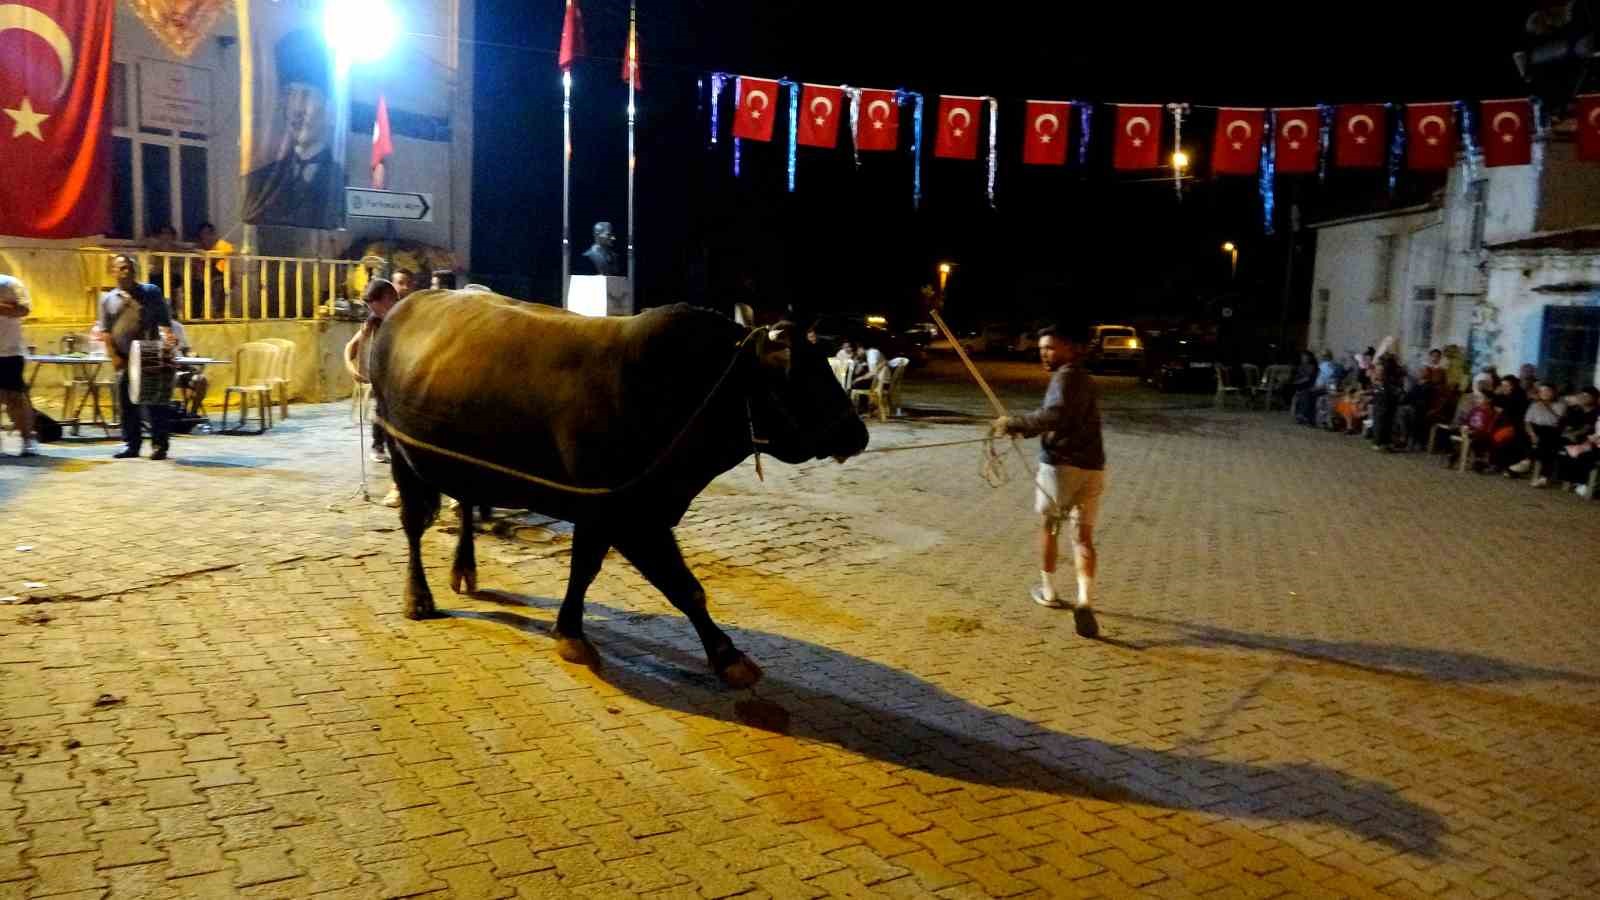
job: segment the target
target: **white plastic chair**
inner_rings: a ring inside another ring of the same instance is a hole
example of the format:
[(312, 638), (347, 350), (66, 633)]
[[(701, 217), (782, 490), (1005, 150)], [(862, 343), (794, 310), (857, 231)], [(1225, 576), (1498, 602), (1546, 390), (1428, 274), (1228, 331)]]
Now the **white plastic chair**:
[(282, 419), (288, 419), (288, 401), (290, 384), (293, 377), (296, 346), (292, 340), (277, 338), (265, 338), (260, 342), (271, 344), (280, 350), (276, 372), (266, 378), (266, 383), (278, 391)]
[(274, 344), (263, 342), (248, 342), (237, 347), (233, 370), (236, 383), (225, 388), (221, 425), (221, 432), (229, 432), (228, 417), (231, 397), (239, 395), (240, 421), (232, 428), (232, 433), (241, 433), (247, 423), (250, 402), (253, 397), (258, 409), (259, 435), (271, 427), (272, 388), (267, 379), (276, 374), (281, 350)]

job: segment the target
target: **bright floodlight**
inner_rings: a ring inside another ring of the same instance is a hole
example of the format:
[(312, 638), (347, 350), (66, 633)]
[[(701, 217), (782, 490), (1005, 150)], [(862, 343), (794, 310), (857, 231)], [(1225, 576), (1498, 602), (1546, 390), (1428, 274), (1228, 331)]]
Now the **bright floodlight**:
[(384, 0), (326, 0), (324, 14), (325, 40), (338, 54), (354, 62), (369, 63), (379, 60), (389, 51), (398, 34), (398, 25), (395, 15)]
[(1177, 150), (1172, 155), (1172, 164), (1174, 168), (1179, 169), (1186, 168), (1189, 162), (1188, 154), (1181, 150)]
[(1231, 242), (1225, 242), (1222, 246), (1222, 251), (1230, 253), (1236, 249), (1234, 244), (1230, 241)]

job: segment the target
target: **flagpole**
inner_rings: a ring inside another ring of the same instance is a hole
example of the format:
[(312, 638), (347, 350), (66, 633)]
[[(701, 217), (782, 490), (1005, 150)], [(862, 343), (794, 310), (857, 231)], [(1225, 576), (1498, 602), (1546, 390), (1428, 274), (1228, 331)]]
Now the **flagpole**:
[(562, 178), (562, 242), (561, 285), (560, 289), (563, 309), (567, 306), (571, 258), (570, 214), (570, 167), (572, 151), (570, 122), (572, 79), (569, 69), (562, 73), (563, 93), (563, 132), (564, 136)]
[(628, 82), (629, 89), (627, 113), (628, 141), (628, 156), (627, 213), (628, 219), (627, 270), (631, 300), (637, 307), (635, 275), (635, 201), (636, 151), (635, 141), (637, 66), (636, 2), (630, 2), (629, 60), (631, 65)]

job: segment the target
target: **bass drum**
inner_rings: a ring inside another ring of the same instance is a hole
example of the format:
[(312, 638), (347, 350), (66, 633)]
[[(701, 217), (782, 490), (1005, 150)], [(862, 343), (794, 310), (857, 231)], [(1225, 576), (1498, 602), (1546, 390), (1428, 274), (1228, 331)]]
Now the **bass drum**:
[(136, 340), (131, 343), (129, 357), (129, 396), (135, 404), (163, 404), (170, 401), (176, 375), (175, 354), (160, 340)]

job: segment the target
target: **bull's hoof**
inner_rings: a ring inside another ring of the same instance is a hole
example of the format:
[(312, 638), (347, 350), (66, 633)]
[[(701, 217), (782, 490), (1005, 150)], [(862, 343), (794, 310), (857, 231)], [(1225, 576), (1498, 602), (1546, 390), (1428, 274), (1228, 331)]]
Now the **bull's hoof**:
[(452, 590), (459, 595), (469, 595), (477, 593), (477, 586), (476, 569), (464, 571), (452, 571), (451, 580)]
[(408, 591), (405, 598), (405, 616), (412, 620), (422, 620), (438, 617), (431, 592), (414, 592)]
[(760, 667), (740, 652), (737, 659), (720, 670), (718, 674), (724, 683), (733, 688), (740, 689), (752, 687), (762, 678), (763, 673)]
[(556, 653), (564, 661), (598, 670), (603, 666), (602, 659), (593, 645), (586, 638), (573, 638), (558, 634), (556, 636)]

